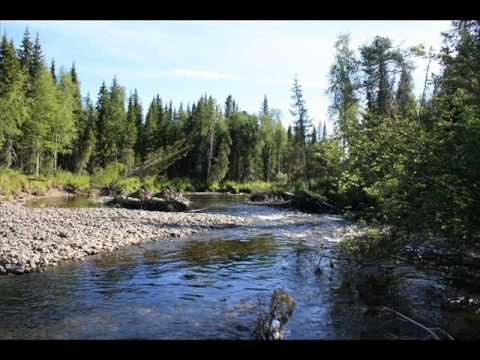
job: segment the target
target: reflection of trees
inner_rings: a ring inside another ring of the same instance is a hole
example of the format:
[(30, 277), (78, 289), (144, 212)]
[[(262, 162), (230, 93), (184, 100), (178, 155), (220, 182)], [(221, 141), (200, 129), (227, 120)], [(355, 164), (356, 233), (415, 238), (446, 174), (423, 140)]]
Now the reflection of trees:
[(139, 270), (137, 265), (138, 265), (137, 255), (129, 253), (129, 251), (117, 251), (112, 253), (106, 254), (92, 258), (91, 262), (92, 266), (90, 270), (92, 285), (100, 287), (100, 288), (109, 289), (116, 287), (121, 282), (133, 278)]
[(241, 261), (245, 260), (253, 256), (271, 256), (274, 252), (278, 250), (278, 246), (273, 237), (252, 237), (248, 241), (230, 240), (218, 239), (206, 241), (196, 241), (188, 244), (179, 251), (178, 257), (185, 261), (194, 265), (205, 265), (218, 262)]

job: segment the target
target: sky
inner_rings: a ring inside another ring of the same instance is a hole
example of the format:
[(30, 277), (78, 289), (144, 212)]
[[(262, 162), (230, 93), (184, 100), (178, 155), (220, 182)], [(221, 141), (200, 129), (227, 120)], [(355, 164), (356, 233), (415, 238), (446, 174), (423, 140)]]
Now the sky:
[[(1, 30), (18, 45), (27, 26), (32, 34), (39, 34), (45, 57), (49, 64), (53, 57), (58, 70), (63, 65), (67, 71), (75, 61), (81, 83), (83, 95), (90, 94), (95, 101), (102, 80), (110, 84), (115, 75), (128, 93), (137, 88), (146, 113), (150, 100), (158, 93), (166, 101), (172, 100), (175, 105), (196, 102), (202, 94), (212, 95), (222, 106), (229, 93), (233, 96), (241, 110), (258, 113), (264, 94), (268, 97), (270, 107), (281, 109), (283, 125), (288, 126), (293, 119), (289, 111), (291, 102), (291, 86), (296, 73), (302, 86), (308, 112), (316, 127), (326, 120), (329, 133), (334, 127), (328, 114), (329, 98), (326, 92), (328, 85), (328, 72), (334, 58), (333, 44), (340, 33), (351, 33), (351, 46), (356, 49), (370, 41), (377, 35), (390, 37), (395, 44), (406, 46), (422, 43), (428, 48), (439, 49), (442, 41), (441, 32), (450, 29), (450, 21), (1, 21)], [(427, 61), (417, 61), (417, 67), (413, 75), (417, 96), (422, 90)], [(431, 69), (435, 72), (439, 68), (435, 63)]]

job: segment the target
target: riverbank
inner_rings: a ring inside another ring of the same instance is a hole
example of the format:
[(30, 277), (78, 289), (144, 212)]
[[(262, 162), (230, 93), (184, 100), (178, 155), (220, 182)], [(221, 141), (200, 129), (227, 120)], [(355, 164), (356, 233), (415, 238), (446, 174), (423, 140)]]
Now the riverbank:
[(0, 274), (8, 273), (21, 274), (36, 271), (44, 271), (49, 267), (68, 260), (79, 261), (88, 256), (111, 251), (130, 245), (159, 239), (184, 237), (198, 232), (229, 227), (248, 225), (250, 221), (245, 218), (234, 216), (213, 214), (174, 212), (158, 212), (109, 208), (82, 208), (78, 209), (58, 208), (39, 209), (26, 207), (20, 202), (8, 202), (0, 205)]

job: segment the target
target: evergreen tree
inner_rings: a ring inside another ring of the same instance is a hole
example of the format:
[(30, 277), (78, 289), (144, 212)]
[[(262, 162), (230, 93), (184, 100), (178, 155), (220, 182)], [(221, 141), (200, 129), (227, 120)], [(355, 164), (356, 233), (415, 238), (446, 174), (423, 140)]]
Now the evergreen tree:
[(357, 120), (356, 116), (357, 112), (359, 99), (357, 93), (360, 86), (359, 78), (359, 62), (350, 46), (350, 35), (340, 35), (334, 46), (335, 50), (335, 61), (330, 70), (329, 87), (328, 92), (331, 96), (332, 100), (332, 104), (330, 108), (331, 115), (336, 115), (337, 125), (337, 130), (342, 140), (343, 148), (345, 149), (355, 127)]
[(292, 98), (293, 102), (291, 112), (291, 114), (297, 118), (295, 124), (295, 141), (297, 145), (299, 145), (302, 156), (301, 160), (304, 166), (304, 177), (309, 187), (310, 183), (310, 179), (308, 169), (307, 138), (308, 138), (311, 126), (311, 122), (308, 116), (303, 95), (302, 89), (297, 76), (295, 76), (292, 91)]
[(51, 75), (55, 84), (57, 83), (57, 80), (56, 71), (54, 59), (52, 59), (50, 70)]
[(97, 121), (96, 118), (96, 111), (88, 93), (85, 102), (85, 107), (83, 114), (85, 120), (81, 122), (86, 125), (83, 129), (77, 129), (81, 131), (78, 136), (78, 148), (76, 148), (75, 169), (75, 173), (81, 173), (88, 169), (88, 170), (93, 171), (95, 167), (94, 159), (95, 149), (95, 144), (96, 140), (95, 137)]
[(228, 96), (225, 102), (225, 112), (224, 114), (225, 118), (229, 118), (234, 112), (234, 103), (233, 99), (231, 95), (228, 95)]
[(28, 76), (25, 84), (25, 88), (28, 96), (30, 96), (33, 88), (33, 82), (34, 74), (32, 73), (33, 65), (33, 43), (31, 39), (28, 27), (27, 27), (24, 33), (20, 47), (18, 50), (18, 58), (22, 67), (24, 71)]
[(311, 138), (311, 143), (314, 144), (317, 142), (317, 137), (316, 128), (314, 127), (313, 126)]
[(261, 131), (260, 140), (258, 144), (261, 155), (262, 160), (263, 174), (263, 178), (269, 183), (271, 179), (272, 169), (273, 143), (273, 125), (272, 118), (269, 107), (268, 102), (266, 94), (262, 103), (260, 115), (261, 127)]
[(133, 94), (129, 99), (128, 109), (127, 114), (127, 122), (135, 124), (135, 139), (134, 150), (136, 159), (135, 162), (138, 165), (144, 160), (145, 156), (144, 130), (143, 125), (143, 112), (138, 93), (136, 88)]
[(159, 121), (159, 107), (156, 101), (156, 98), (154, 97), (151, 102), (147, 112), (145, 123), (144, 132), (143, 131), (144, 137), (144, 156), (149, 153), (153, 152), (157, 147), (157, 137)]
[(108, 89), (104, 81), (100, 88), (96, 108), (97, 115), (96, 132), (95, 165), (95, 167), (100, 167), (102, 168), (106, 166), (110, 157), (111, 143), (109, 129), (110, 103), (110, 98)]
[(392, 114), (393, 102), (393, 91), (392, 87), (394, 75), (396, 71), (396, 65), (403, 60), (401, 54), (397, 49), (394, 49), (391, 40), (387, 38), (377, 36), (370, 45), (366, 45), (361, 48), (361, 63), (364, 74), (364, 81), (363, 85), (365, 89), (366, 93), (368, 110), (376, 114), (381, 115), (388, 116)]
[(111, 161), (116, 163), (120, 162), (126, 165), (128, 170), (133, 165), (134, 161), (133, 147), (135, 143), (135, 138), (132, 138), (126, 129), (133, 131), (134, 126), (133, 122), (130, 127), (127, 126), (125, 105), (126, 101), (126, 95), (125, 90), (118, 82), (117, 78), (114, 76), (110, 90), (110, 111), (108, 124), (110, 129), (111, 147), (113, 158)]
[(8, 42), (6, 36), (3, 36), (0, 46), (0, 151), (1, 149), (0, 159), (8, 167), (12, 166), (13, 161), (16, 156), (15, 145), (22, 134), (22, 124), (28, 119), (28, 112), (27, 101), (24, 94), (24, 85), (26, 81), (26, 77), (16, 56), (13, 42)]

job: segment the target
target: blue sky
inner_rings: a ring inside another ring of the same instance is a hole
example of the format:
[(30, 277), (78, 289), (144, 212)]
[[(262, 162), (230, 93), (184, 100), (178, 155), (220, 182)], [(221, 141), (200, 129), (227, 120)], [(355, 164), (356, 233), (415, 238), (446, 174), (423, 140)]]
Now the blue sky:
[[(1, 26), (18, 46), (26, 25), (32, 34), (39, 33), (45, 56), (48, 62), (54, 57), (58, 69), (63, 65), (67, 70), (75, 60), (81, 82), (83, 95), (89, 92), (95, 100), (103, 79), (109, 84), (115, 74), (128, 92), (137, 87), (145, 110), (154, 95), (158, 93), (166, 101), (173, 100), (174, 104), (194, 102), (204, 93), (210, 94), (223, 104), (228, 94), (232, 94), (243, 111), (258, 112), (264, 93), (268, 96), (270, 106), (281, 110), (284, 124), (288, 125), (292, 120), (289, 110), (292, 80), (297, 73), (303, 88), (309, 114), (316, 125), (328, 119), (329, 98), (325, 93), (328, 83), (328, 71), (333, 59), (333, 45), (339, 33), (351, 33), (352, 47), (357, 48), (378, 35), (390, 37), (396, 44), (411, 45), (420, 43), (439, 49), (441, 42), (441, 32), (449, 29), (449, 21), (2, 21)], [(419, 60), (414, 76), (416, 94), (420, 93), (427, 63)], [(332, 130), (332, 122), (327, 125)]]

